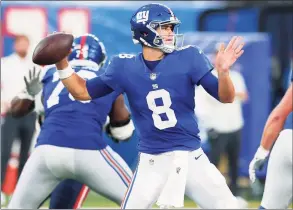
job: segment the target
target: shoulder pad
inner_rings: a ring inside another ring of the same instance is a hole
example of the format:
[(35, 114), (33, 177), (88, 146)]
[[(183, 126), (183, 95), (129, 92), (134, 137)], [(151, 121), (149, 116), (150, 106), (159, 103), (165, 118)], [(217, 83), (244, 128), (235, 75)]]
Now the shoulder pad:
[(186, 45), (188, 46), (184, 46), (178, 49), (178, 51), (188, 51), (199, 52), (200, 54), (204, 52), (198, 47), (194, 45)]
[(189, 45), (185, 46), (177, 50), (179, 51), (176, 51), (187, 58), (195, 58), (193, 57), (199, 54), (203, 54), (203, 51), (201, 49), (194, 45)]
[(132, 54), (119, 54), (112, 57), (112, 58), (109, 62), (107, 66), (107, 68), (110, 64), (112, 65), (119, 66), (123, 68), (123, 67), (126, 63), (134, 61), (136, 57), (136, 55)]
[(132, 60), (137, 56), (134, 54), (128, 54), (120, 53), (122, 54), (114, 55), (110, 61), (109, 61), (108, 65), (113, 62), (117, 63), (116, 62), (120, 63), (118, 62), (123, 62), (131, 60)]
[(183, 46), (177, 49), (179, 51), (187, 49), (192, 47), (196, 47), (193, 45), (185, 45), (187, 46)]
[(122, 54), (118, 54), (117, 58), (118, 57), (121, 59), (131, 59), (137, 56), (135, 54), (131, 54), (121, 53)]

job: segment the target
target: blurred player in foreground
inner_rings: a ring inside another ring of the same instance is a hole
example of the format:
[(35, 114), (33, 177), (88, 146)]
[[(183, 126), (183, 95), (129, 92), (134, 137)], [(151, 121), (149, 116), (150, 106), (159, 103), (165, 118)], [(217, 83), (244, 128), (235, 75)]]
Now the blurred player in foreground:
[[(60, 81), (55, 67), (50, 66), (43, 70), (44, 76), (40, 76), (35, 70), (30, 71), (30, 78), (25, 80), (27, 85), (26, 94), (19, 95), (12, 103), (14, 115), (23, 115), (25, 99), (30, 99), (31, 103), (29, 110), (34, 106), (34, 97), (42, 90), (42, 96), (45, 112), (45, 119), (34, 150), (25, 166), (10, 202), (7, 208), (20, 208), (37, 209), (57, 185), (61, 182), (51, 197), (50, 208), (79, 208), (89, 189), (78, 182), (83, 183), (96, 192), (119, 204), (122, 200), (132, 177), (132, 172), (122, 158), (107, 145), (102, 136), (104, 124), (109, 113), (110, 119), (110, 124), (107, 130), (111, 133), (112, 137), (118, 140), (125, 140), (131, 137), (134, 129), (129, 113), (124, 103), (123, 96), (116, 92), (102, 98), (88, 101), (76, 101), (68, 92)], [(105, 61), (106, 55), (102, 43), (94, 35), (85, 35), (75, 39), (69, 59), (77, 74), (86, 79), (94, 78), (102, 74), (100, 68)]]
[(264, 193), (259, 209), (287, 209), (292, 199), (292, 165), (293, 167), (292, 158), (292, 142), (293, 136), (292, 131), (293, 127), (292, 123), (293, 99), (293, 72), (291, 72), (291, 84), (287, 91), (278, 105), (274, 109), (269, 116), (264, 129), (260, 145), (249, 167), (249, 173), (251, 181), (254, 182), (256, 178), (256, 170), (259, 170), (263, 165), (272, 147), (273, 147), (269, 158)]
[(148, 4), (138, 9), (130, 20), (131, 28), (134, 42), (142, 44), (142, 53), (137, 55), (121, 54), (113, 58), (103, 76), (86, 81), (74, 72), (65, 58), (56, 64), (60, 78), (74, 98), (81, 100), (87, 100), (102, 97), (115, 91), (127, 94), (140, 141), (138, 148), (140, 153), (138, 165), (121, 207), (123, 209), (144, 208), (151, 208), (156, 201), (161, 208), (180, 207), (184, 206), (184, 194), (186, 188), (186, 194), (203, 208), (237, 208), (238, 204), (236, 199), (228, 188), (225, 179), (215, 166), (211, 164), (201, 148), (198, 126), (194, 114), (194, 85), (202, 85), (207, 92), (223, 103), (231, 103), (234, 99), (235, 93), (233, 85), (229, 75), (229, 69), (238, 58), (243, 54), (241, 37), (233, 37), (227, 47), (221, 46), (216, 59), (215, 66), (219, 75), (218, 79), (211, 74), (213, 67), (203, 52), (195, 46), (188, 46), (179, 49), (175, 46), (180, 43), (176, 29), (180, 22), (174, 14), (171, 9), (161, 4)]

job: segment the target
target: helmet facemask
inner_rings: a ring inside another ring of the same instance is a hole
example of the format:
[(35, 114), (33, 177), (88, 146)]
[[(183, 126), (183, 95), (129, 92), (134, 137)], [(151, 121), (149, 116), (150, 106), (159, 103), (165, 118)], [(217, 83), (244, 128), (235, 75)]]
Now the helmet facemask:
[[(182, 47), (183, 43), (183, 34), (178, 33), (180, 22), (178, 19), (176, 19), (167, 21), (161, 22), (151, 21), (146, 27), (155, 34), (155, 37), (153, 42), (153, 46), (147, 45), (148, 46), (160, 49), (165, 53), (171, 53), (176, 49)], [(163, 27), (167, 25), (172, 25), (173, 29), (172, 28), (173, 34), (171, 35), (159, 35), (163, 33), (161, 33), (162, 27)], [(165, 39), (172, 39), (167, 41)], [(159, 32), (156, 31), (159, 29)]]

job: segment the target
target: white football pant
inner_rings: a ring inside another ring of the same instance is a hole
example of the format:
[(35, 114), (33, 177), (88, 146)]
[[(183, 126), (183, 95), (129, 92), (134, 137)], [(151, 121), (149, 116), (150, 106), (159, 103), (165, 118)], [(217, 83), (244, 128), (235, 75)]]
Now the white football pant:
[(65, 179), (73, 179), (85, 184), (86, 185), (95, 192), (105, 196), (120, 205), (122, 201), (132, 176), (132, 172), (122, 158), (108, 146), (102, 150), (83, 150), (47, 145), (41, 145), (34, 150), (28, 160), (24, 168), (10, 202), (7, 208), (16, 209), (37, 209), (39, 206), (60, 182)]
[(266, 179), (264, 192), (261, 204), (261, 206), (267, 209), (287, 209), (292, 200), (292, 142), (293, 140), (292, 129), (286, 129), (281, 132), (272, 149), (269, 159)]
[[(216, 209), (219, 208), (223, 209), (226, 208), (238, 208), (238, 204), (237, 200), (233, 195), (227, 185), (224, 177), (218, 170), (209, 160), (201, 148), (189, 153), (189, 158), (188, 175), (186, 185), (186, 190), (185, 194), (195, 202), (202, 208)], [(168, 152), (156, 155), (140, 153), (138, 165), (124, 199), (121, 205), (121, 209), (143, 209), (152, 208), (153, 205), (157, 200), (165, 184), (169, 174), (169, 170), (172, 163), (172, 152)]]

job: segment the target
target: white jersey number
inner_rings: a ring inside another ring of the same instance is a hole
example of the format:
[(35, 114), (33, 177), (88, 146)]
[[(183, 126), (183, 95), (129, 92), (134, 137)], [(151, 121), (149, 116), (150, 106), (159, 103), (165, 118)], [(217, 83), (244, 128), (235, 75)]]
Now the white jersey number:
[[(164, 89), (159, 89), (161, 90), (150, 91), (146, 97), (148, 108), (153, 112), (152, 116), (154, 123), (155, 127), (161, 130), (168, 128), (173, 127), (177, 124), (177, 121), (174, 110), (170, 108), (172, 103), (171, 98), (169, 92)], [(162, 100), (163, 104), (162, 106), (157, 106), (154, 100), (159, 98), (163, 99)], [(160, 114), (162, 114), (165, 113), (168, 119), (168, 120), (163, 121), (161, 117), (160, 118)]]
[(136, 55), (130, 54), (120, 54), (118, 55), (120, 59), (121, 57), (122, 59), (127, 58), (129, 59), (134, 57)]
[[(62, 82), (59, 78), (58, 72), (56, 71), (53, 76), (53, 78), (52, 82), (54, 82), (58, 81), (58, 83), (52, 92), (47, 101), (47, 108), (50, 108), (55, 105), (59, 104), (59, 100), (60, 98), (59, 96), (63, 89), (65, 88)], [(96, 77), (96, 74), (93, 72), (85, 70), (80, 70), (77, 74), (81, 77), (85, 79), (91, 79)], [(75, 100), (71, 94), (69, 92), (69, 98), (73, 101)], [(88, 101), (81, 101), (79, 102), (85, 103), (89, 103), (90, 101), (90, 100)]]

